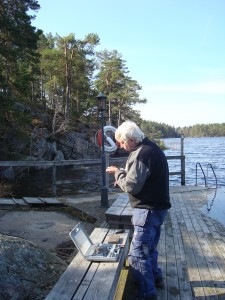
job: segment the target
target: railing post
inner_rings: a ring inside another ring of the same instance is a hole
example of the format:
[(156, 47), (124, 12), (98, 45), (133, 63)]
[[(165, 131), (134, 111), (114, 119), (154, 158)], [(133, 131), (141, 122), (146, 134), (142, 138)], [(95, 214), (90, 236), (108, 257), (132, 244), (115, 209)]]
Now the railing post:
[(181, 156), (181, 185), (185, 185), (185, 156), (183, 156), (185, 155)]
[(185, 163), (184, 148), (184, 134), (181, 134), (181, 185), (185, 185)]

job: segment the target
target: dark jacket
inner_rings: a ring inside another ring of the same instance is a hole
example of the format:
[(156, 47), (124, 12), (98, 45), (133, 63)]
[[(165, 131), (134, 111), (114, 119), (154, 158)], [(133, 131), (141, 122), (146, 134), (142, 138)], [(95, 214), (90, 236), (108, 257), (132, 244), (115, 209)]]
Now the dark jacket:
[(167, 160), (163, 151), (153, 142), (146, 138), (144, 138), (142, 142), (137, 145), (135, 149), (131, 152), (126, 163), (126, 167), (115, 173), (115, 178), (118, 184), (123, 191), (128, 193), (131, 204), (132, 207), (139, 208), (145, 208), (151, 210), (159, 210), (168, 209), (171, 207), (169, 193), (169, 173)]

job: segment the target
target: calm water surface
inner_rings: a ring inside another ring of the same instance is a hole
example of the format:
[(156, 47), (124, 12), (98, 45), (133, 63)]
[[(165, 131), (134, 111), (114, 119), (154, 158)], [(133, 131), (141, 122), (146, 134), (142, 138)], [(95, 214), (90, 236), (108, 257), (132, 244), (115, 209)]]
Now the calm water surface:
[[(184, 148), (186, 176), (186, 185), (195, 185), (196, 181), (196, 163), (200, 162), (207, 178), (207, 166), (209, 162), (211, 164), (216, 175), (219, 186), (225, 186), (225, 137), (218, 137), (216, 138), (184, 138)], [(15, 183), (2, 183), (0, 190), (0, 197), (5, 197), (12, 196), (16, 197), (31, 196), (52, 196), (52, 190), (51, 184), (52, 176), (52, 170), (50, 169), (27, 173), (22, 179)], [(71, 167), (67, 167), (57, 170), (57, 180), (68, 179), (75, 179), (74, 183), (70, 185), (57, 185), (57, 195), (71, 195), (88, 192), (93, 192), (100, 191), (101, 181), (101, 172), (100, 168), (95, 168), (95, 172), (93, 174), (93, 168), (85, 168), (81, 170), (77, 170)], [(172, 155), (170, 156), (180, 155), (181, 151), (181, 139), (164, 139), (165, 145), (169, 148), (165, 152), (166, 155)], [(169, 166), (171, 172), (180, 171), (180, 160), (168, 160)], [(208, 186), (213, 187), (215, 186), (215, 178), (211, 168), (208, 168)], [(200, 168), (198, 167), (197, 171), (198, 185), (204, 186), (204, 178)], [(181, 181), (180, 176), (170, 176), (170, 185), (180, 185)]]
[[(214, 137), (210, 138), (206, 138), (184, 138), (184, 148), (186, 176), (186, 185), (195, 185), (196, 181), (196, 164), (200, 163), (205, 174), (206, 178), (208, 178), (208, 186), (215, 186), (215, 177), (211, 168), (209, 164), (212, 166), (217, 178), (218, 186), (225, 186), (225, 137)], [(164, 139), (165, 144), (169, 149), (165, 151), (165, 155), (180, 155), (181, 148), (180, 143), (181, 139)], [(168, 161), (169, 165), (170, 171), (180, 171), (180, 160), (175, 160), (173, 161)], [(198, 185), (205, 185), (204, 177), (202, 173), (201, 169), (198, 164), (197, 171), (197, 181)], [(180, 176), (171, 176), (170, 185), (176, 185), (180, 183)], [(208, 177), (207, 174), (207, 169), (208, 171)]]

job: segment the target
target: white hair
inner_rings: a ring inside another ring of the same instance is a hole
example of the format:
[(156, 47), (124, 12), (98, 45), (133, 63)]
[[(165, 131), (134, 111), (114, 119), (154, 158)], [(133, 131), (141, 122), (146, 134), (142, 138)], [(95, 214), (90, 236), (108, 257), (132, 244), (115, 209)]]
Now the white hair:
[(129, 139), (133, 139), (134, 140), (138, 143), (142, 141), (144, 138), (144, 134), (141, 130), (136, 124), (135, 122), (131, 121), (125, 121), (118, 127), (115, 133), (115, 136), (116, 140), (122, 140), (127, 142)]

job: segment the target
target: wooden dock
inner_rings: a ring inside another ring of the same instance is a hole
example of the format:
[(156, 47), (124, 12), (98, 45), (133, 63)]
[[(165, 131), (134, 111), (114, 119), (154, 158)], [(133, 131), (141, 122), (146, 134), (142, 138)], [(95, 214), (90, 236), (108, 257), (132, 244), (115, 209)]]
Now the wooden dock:
[(63, 206), (64, 204), (56, 198), (54, 197), (30, 197), (22, 197), (21, 199), (11, 198), (0, 198), (0, 210), (2, 209), (6, 209), (15, 208), (15, 206), (29, 206), (31, 207), (36, 206), (38, 207), (51, 205), (58, 206)]
[[(225, 227), (217, 221), (202, 213), (200, 210), (207, 202), (205, 189), (199, 189), (182, 187), (178, 187), (178, 189), (172, 190), (171, 196), (172, 208), (170, 209), (165, 222), (163, 226), (158, 249), (159, 251), (159, 263), (163, 271), (165, 282), (165, 289), (158, 290), (158, 300), (166, 300), (221, 299), (225, 300)], [(125, 288), (122, 300), (128, 300), (130, 292)]]
[[(158, 290), (158, 300), (215, 300), (213, 299), (225, 300), (225, 227), (217, 221), (206, 214), (203, 214), (200, 209), (207, 204), (206, 193), (206, 188), (186, 186), (171, 187), (170, 189), (172, 208), (170, 209), (163, 227), (159, 244), (159, 263), (162, 269), (165, 280), (165, 289)], [(134, 293), (134, 286), (125, 281), (119, 288), (115, 300), (130, 300)], [(79, 209), (92, 215), (98, 216), (99, 210), (104, 211), (102, 207), (96, 205), (96, 201), (92, 202), (81, 202), (74, 205)], [(2, 206), (10, 206), (9, 199), (1, 199)], [(31, 207), (34, 205), (34, 199), (26, 199)], [(128, 210), (124, 212), (127, 222), (130, 218)], [(49, 202), (56, 201), (53, 197)], [(21, 203), (26, 204), (24, 198)], [(43, 199), (39, 199), (41, 205)], [(225, 210), (225, 198), (224, 200), (224, 212)], [(105, 221), (103, 226), (105, 227)]]

